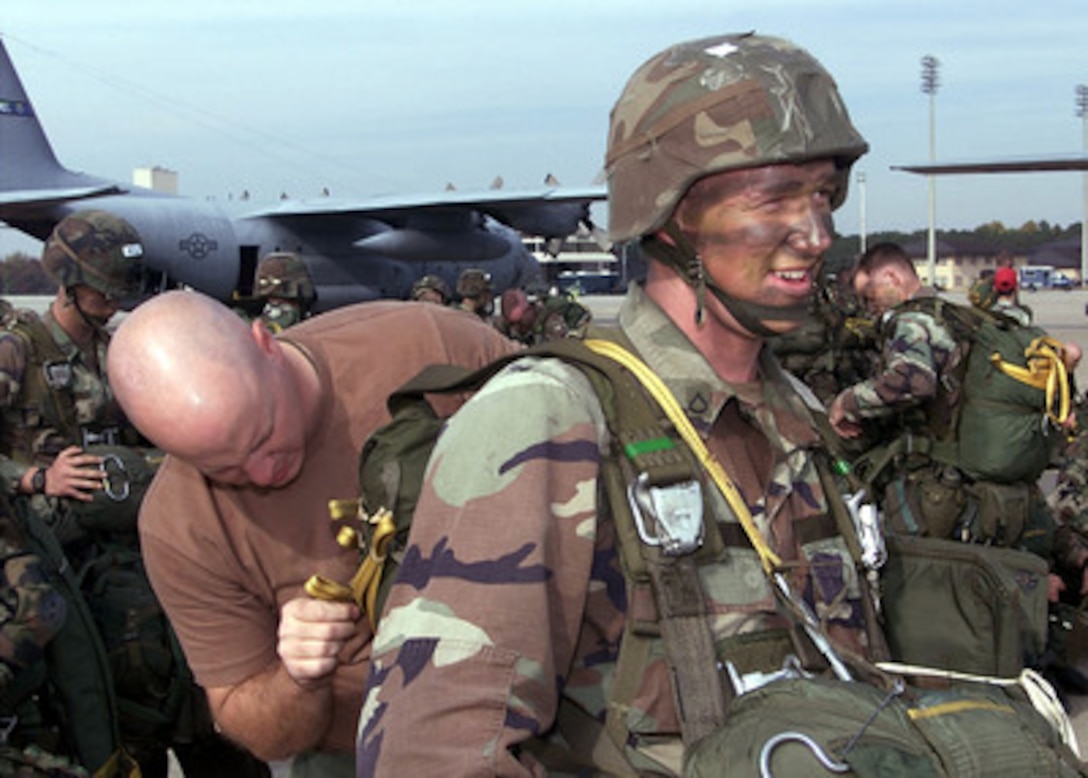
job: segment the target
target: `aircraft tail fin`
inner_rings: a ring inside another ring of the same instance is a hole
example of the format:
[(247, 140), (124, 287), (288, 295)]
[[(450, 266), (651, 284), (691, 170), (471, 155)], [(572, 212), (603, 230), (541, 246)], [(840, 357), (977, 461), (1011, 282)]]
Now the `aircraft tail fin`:
[(60, 165), (8, 53), (5, 39), (0, 35), (0, 206), (15, 206), (26, 208), (38, 204), (45, 206), (58, 200), (70, 200), (102, 193), (106, 187), (116, 187), (111, 182), (71, 171)]

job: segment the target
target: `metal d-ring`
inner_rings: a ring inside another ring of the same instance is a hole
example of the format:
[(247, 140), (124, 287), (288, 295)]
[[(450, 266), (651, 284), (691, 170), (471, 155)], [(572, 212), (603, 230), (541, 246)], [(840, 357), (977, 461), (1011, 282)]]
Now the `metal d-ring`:
[[(124, 502), (130, 496), (131, 490), (125, 463), (118, 455), (110, 453), (103, 456), (100, 469), (104, 476), (103, 481), (103, 489), (107, 497), (115, 502)], [(115, 476), (119, 474), (125, 476), (121, 481), (121, 488), (117, 490), (114, 489), (110, 466), (112, 463), (115, 468)]]

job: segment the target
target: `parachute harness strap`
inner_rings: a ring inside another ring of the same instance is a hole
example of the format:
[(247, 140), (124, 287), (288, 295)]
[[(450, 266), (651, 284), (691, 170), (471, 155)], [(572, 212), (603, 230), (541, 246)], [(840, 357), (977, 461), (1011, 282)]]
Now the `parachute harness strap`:
[(1024, 352), (1027, 363), (1026, 368), (1005, 361), (997, 351), (990, 356), (990, 363), (1010, 378), (1046, 392), (1046, 416), (1060, 427), (1068, 418), (1071, 411), (1070, 387), (1067, 368), (1062, 358), (1064, 348), (1061, 342), (1049, 336), (1041, 336), (1032, 340)]
[[(328, 508), (331, 520), (336, 521), (356, 515), (371, 528), (370, 548), (366, 557), (346, 585), (319, 574), (312, 575), (304, 584), (305, 593), (316, 599), (340, 602), (354, 602), (366, 615), (372, 627), (376, 629), (378, 615), (376, 609), (383, 568), (396, 533), (396, 526), (391, 512), (383, 507), (368, 516), (362, 511), (360, 500), (334, 500), (329, 501)], [(337, 543), (344, 548), (361, 547), (362, 539), (355, 528), (346, 525), (340, 529), (336, 537)]]
[(711, 454), (669, 389), (645, 363), (618, 344), (598, 339), (588, 339), (583, 342), (590, 349), (621, 364), (633, 373), (659, 405), (719, 489), (737, 518), (757, 553), (768, 576), (773, 576), (781, 567), (781, 560), (768, 545), (766, 539), (756, 526), (740, 493), (715, 457)]

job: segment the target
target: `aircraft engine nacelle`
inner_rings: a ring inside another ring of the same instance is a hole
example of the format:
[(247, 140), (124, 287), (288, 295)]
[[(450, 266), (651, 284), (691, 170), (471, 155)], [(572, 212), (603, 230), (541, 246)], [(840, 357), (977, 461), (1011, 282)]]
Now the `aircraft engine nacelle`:
[(499, 220), (526, 235), (538, 236), (546, 238), (564, 238), (576, 232), (581, 224), (590, 222), (590, 210), (588, 202), (569, 202), (567, 203), (550, 203), (515, 206), (498, 206), (489, 208)]
[(114, 197), (100, 206), (127, 219), (138, 231), (144, 243), (146, 264), (153, 270), (166, 274), (171, 281), (187, 285), (218, 299), (228, 301), (238, 285), (241, 264), (239, 242), (229, 217), (214, 205), (167, 197)]
[(466, 260), (480, 262), (485, 262), (505, 256), (511, 249), (510, 238), (482, 230), (459, 233), (430, 232), (413, 229), (394, 229), (355, 241), (354, 246), (362, 251), (398, 260), (413, 262)]

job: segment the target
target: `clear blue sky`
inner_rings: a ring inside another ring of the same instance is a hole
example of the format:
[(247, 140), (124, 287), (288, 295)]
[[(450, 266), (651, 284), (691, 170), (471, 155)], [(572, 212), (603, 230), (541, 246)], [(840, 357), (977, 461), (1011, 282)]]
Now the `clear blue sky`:
[[(326, 186), (338, 197), (430, 192), (451, 182), (463, 189), (484, 188), (499, 174), (510, 188), (537, 185), (549, 171), (567, 185), (589, 184), (600, 171), (609, 110), (628, 76), (644, 60), (672, 42), (746, 28), (790, 38), (812, 51), (836, 77), (855, 122), (873, 147), (855, 170), (865, 170), (867, 229), (924, 229), (928, 220), (926, 179), (888, 169), (893, 164), (927, 160), (929, 153), (929, 100), (920, 90), (920, 58), (930, 53), (942, 61), (937, 101), (937, 151), (939, 159), (1081, 151), (1085, 132), (1075, 110), (1075, 85), (1088, 82), (1088, 1), (918, 0), (668, 0), (368, 0), (354, 4), (337, 0), (142, 0), (48, 0), (6, 4), (0, 30), (62, 163), (78, 170), (127, 181), (134, 167), (158, 165), (179, 171), (182, 194), (225, 199), (246, 189), (259, 199), (314, 196)], [(996, 219), (1011, 227), (1039, 218), (1063, 225), (1082, 220), (1084, 183), (1079, 172), (938, 179), (938, 227), (967, 229)], [(856, 185), (837, 219), (841, 232), (858, 232), (862, 202)]]

